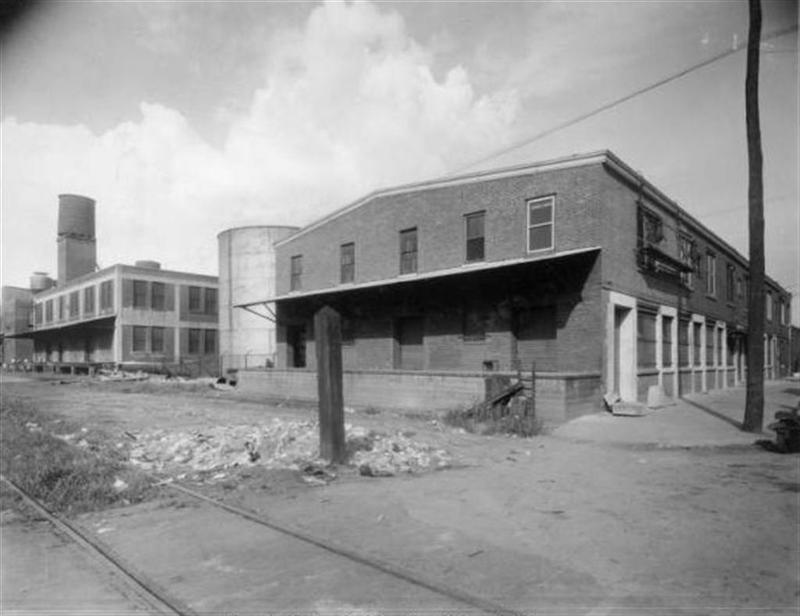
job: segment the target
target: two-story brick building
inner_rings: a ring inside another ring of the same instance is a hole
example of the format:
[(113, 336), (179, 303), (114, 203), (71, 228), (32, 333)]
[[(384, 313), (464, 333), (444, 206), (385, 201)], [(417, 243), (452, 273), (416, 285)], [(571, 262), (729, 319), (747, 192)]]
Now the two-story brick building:
[[(279, 396), (315, 395), (313, 313), (325, 304), (335, 307), (343, 317), (345, 396), (349, 403), (440, 408), (466, 403), (482, 395), (482, 377), (486, 371), (515, 372), (536, 367), (538, 412), (555, 422), (598, 408), (602, 394), (616, 392), (625, 400), (644, 400), (651, 385), (660, 385), (668, 396), (734, 386), (744, 381), (745, 357), (747, 262), (741, 255), (612, 153), (602, 152), (380, 190), (308, 226), (276, 244), (276, 297), (264, 298), (277, 304), (278, 369), (240, 378)], [(767, 279), (766, 374), (769, 379), (787, 371), (789, 292)]]

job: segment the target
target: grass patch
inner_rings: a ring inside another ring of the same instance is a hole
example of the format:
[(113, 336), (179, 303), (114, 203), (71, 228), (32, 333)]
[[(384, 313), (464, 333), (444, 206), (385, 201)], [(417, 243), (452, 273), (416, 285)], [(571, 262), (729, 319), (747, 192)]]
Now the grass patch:
[[(43, 414), (25, 403), (4, 397), (0, 406), (0, 472), (54, 511), (72, 513), (91, 511), (143, 501), (151, 495), (152, 489), (148, 478), (127, 465), (127, 446), (118, 447), (103, 433), (86, 430), (62, 420)], [(60, 438), (53, 435), (78, 435), (72, 439)]]
[(457, 428), (461, 428), (471, 433), (486, 435), (499, 434), (506, 434), (524, 437), (531, 437), (543, 433), (543, 423), (534, 416), (515, 414), (511, 413), (501, 417), (495, 418), (488, 416), (480, 416), (475, 407), (452, 409), (445, 414), (442, 419), (445, 424)]

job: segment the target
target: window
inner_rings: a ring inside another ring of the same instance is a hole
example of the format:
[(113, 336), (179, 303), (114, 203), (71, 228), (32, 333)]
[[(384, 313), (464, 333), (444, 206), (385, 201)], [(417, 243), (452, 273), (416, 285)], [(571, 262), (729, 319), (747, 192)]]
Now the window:
[(400, 274), (416, 273), (418, 265), (417, 260), (418, 255), (417, 236), (417, 227), (400, 231)]
[(53, 301), (54, 300), (50, 299), (45, 301), (45, 322), (53, 322)]
[(114, 300), (113, 296), (114, 292), (114, 283), (112, 279), (101, 283), (100, 288), (100, 310), (111, 310), (114, 306)]
[(58, 297), (58, 319), (63, 320), (66, 316), (65, 312), (65, 308), (66, 296), (62, 295)]
[(43, 305), (41, 303), (34, 305), (34, 324), (39, 326), (42, 322), (43, 312)]
[(148, 328), (143, 326), (133, 326), (132, 339), (132, 352), (146, 352), (147, 336), (147, 332)]
[(199, 354), (200, 350), (201, 329), (188, 329), (188, 354)]
[(637, 313), (637, 344), (638, 366), (641, 368), (652, 368), (656, 366), (656, 314), (653, 312), (640, 310)]
[(690, 351), (689, 338), (690, 322), (686, 319), (680, 319), (678, 326), (678, 356), (679, 366), (683, 367), (690, 366)]
[(706, 354), (705, 353), (706, 366), (715, 366), (715, 326), (711, 324), (706, 324), (706, 342), (705, 346)]
[(735, 282), (735, 270), (734, 265), (728, 264), (726, 270), (726, 297), (727, 301), (731, 302), (734, 300)]
[(166, 287), (164, 283), (158, 282), (152, 282), (151, 287), (151, 308), (154, 310), (164, 310), (166, 303)]
[(692, 271), (681, 273), (681, 278), (684, 285), (691, 288), (693, 284), (693, 272), (697, 272), (697, 253), (694, 241), (689, 237), (685, 235), (679, 235), (679, 257), (682, 263), (691, 267)]
[(638, 210), (638, 237), (640, 245), (645, 243), (650, 244), (658, 244), (664, 239), (663, 230), (663, 224), (661, 218), (656, 214), (644, 207), (640, 206)]
[(290, 290), (300, 290), (302, 286), (303, 260), (302, 255), (296, 255), (291, 257), (290, 268)]
[(662, 367), (667, 368), (672, 367), (672, 330), (673, 318), (669, 316), (662, 316)]
[(767, 321), (772, 321), (773, 300), (771, 292), (767, 292), (765, 296), (765, 311)]
[(532, 199), (527, 202), (528, 218), (528, 251), (531, 252), (553, 248), (554, 212), (554, 197), (551, 196), (542, 198)]
[(205, 314), (210, 315), (217, 315), (217, 290), (213, 288), (205, 288), (204, 305), (204, 310)]
[(340, 246), (340, 279), (342, 283), (349, 283), (354, 281), (355, 267), (355, 243), (347, 243)]
[(701, 366), (703, 362), (702, 359), (702, 323), (694, 322), (693, 325), (693, 362), (695, 366)]
[(784, 311), (783, 314), (783, 325), (790, 325), (791, 321), (791, 315), (790, 317), (791, 307), (791, 300), (787, 299), (783, 304)]
[(709, 252), (706, 255), (706, 294), (715, 298), (717, 292), (716, 285), (716, 257), (713, 253)]
[(70, 318), (75, 318), (79, 316), (80, 308), (79, 302), (80, 302), (80, 291), (75, 291), (70, 293), (69, 298), (69, 314)]
[(151, 327), (151, 353), (163, 353), (164, 351), (165, 328), (161, 327)]
[(742, 300), (744, 299), (744, 280), (740, 275), (736, 280), (736, 293), (737, 299)]
[(202, 311), (201, 290), (201, 287), (190, 286), (188, 289), (188, 308), (189, 312), (198, 313)]
[(147, 308), (147, 290), (148, 284), (146, 281), (138, 280), (132, 280), (133, 288), (133, 308)]
[(482, 261), (485, 257), (485, 212), (478, 212), (466, 215), (465, 219), (466, 227), (466, 261)]
[(212, 354), (216, 353), (216, 330), (207, 329), (209, 330), (205, 330), (204, 341), (204, 354)]
[(480, 310), (473, 308), (469, 308), (464, 311), (463, 318), (463, 340), (477, 342), (486, 340), (486, 315)]
[(95, 311), (95, 286), (91, 286), (84, 289), (84, 300), (83, 313), (87, 315), (93, 314)]

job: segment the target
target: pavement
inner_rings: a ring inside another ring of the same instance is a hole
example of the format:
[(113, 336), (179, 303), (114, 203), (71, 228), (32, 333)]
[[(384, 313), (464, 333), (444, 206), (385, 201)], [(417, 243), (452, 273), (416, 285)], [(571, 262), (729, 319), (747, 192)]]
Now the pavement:
[(560, 426), (552, 432), (552, 436), (572, 441), (614, 445), (670, 448), (748, 446), (760, 440), (774, 440), (775, 434), (766, 427), (773, 421), (775, 412), (795, 408), (800, 400), (800, 382), (788, 380), (770, 381), (765, 385), (764, 430), (760, 433), (744, 433), (740, 427), (744, 414), (746, 389), (742, 387), (718, 390), (705, 394), (693, 394), (673, 400), (671, 404), (660, 408), (650, 409), (643, 416), (616, 416), (609, 413), (602, 413), (583, 416)]

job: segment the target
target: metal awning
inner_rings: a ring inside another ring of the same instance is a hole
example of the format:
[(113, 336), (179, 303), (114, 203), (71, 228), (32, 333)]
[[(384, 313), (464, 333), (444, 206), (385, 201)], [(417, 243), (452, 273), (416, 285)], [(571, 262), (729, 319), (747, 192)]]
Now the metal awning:
[[(490, 262), (472, 263), (445, 269), (415, 274), (401, 275), (391, 278), (354, 284), (350, 283), (341, 284), (334, 287), (305, 291), (297, 291), (252, 302), (233, 305), (236, 308), (247, 309), (280, 301), (307, 298), (325, 295), (348, 293), (354, 291), (379, 287), (393, 286), (454, 276), (460, 276), (515, 266), (530, 263), (539, 263), (553, 261), (572, 256), (597, 252), (602, 249), (598, 246), (541, 255)], [(260, 314), (264, 318), (269, 318)]]
[(108, 329), (108, 325), (113, 325), (117, 315), (107, 315), (96, 318), (55, 325), (45, 328), (39, 328), (23, 332), (16, 333), (7, 337), (20, 338), (30, 338), (45, 337), (54, 334), (65, 332), (73, 333), (85, 329)]

